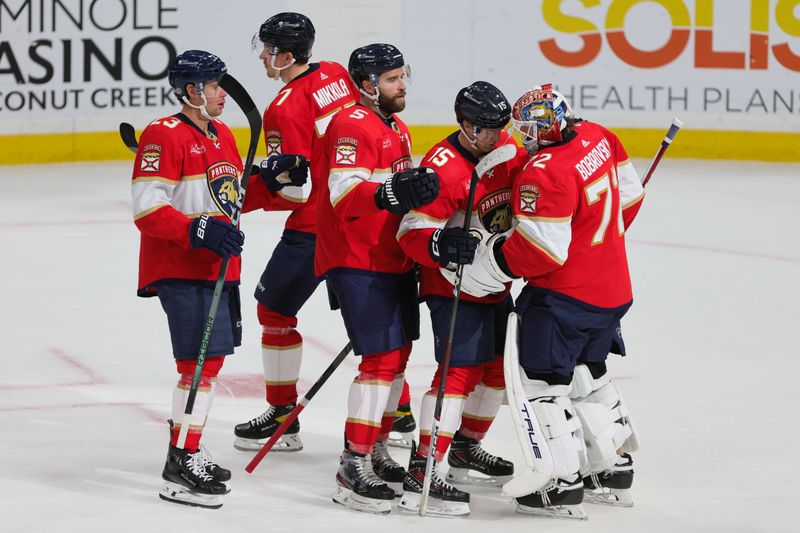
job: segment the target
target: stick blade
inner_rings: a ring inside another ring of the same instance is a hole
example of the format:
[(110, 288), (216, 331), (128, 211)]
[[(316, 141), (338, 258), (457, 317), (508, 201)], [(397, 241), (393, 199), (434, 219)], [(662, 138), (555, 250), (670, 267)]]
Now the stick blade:
[(122, 140), (126, 147), (134, 153), (137, 153), (138, 149), (138, 142), (136, 139), (135, 131), (134, 127), (130, 124), (126, 122), (121, 122), (119, 125), (119, 130), (120, 136)]
[(476, 166), (475, 170), (476, 174), (480, 177), (490, 169), (498, 165), (511, 160), (517, 155), (517, 147), (513, 144), (504, 144), (484, 156)]

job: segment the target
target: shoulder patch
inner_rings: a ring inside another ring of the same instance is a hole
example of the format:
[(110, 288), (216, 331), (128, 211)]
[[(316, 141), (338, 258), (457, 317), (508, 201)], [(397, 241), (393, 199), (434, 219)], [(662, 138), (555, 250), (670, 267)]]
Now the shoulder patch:
[[(355, 139), (345, 138), (339, 138), (335, 146), (335, 164), (356, 165), (357, 142)], [(351, 142), (342, 142), (344, 141), (353, 141)]]
[(519, 189), (520, 191), (520, 203), (519, 208), (521, 212), (526, 213), (535, 214), (537, 211), (537, 201), (541, 196), (538, 186), (529, 184), (522, 184)]
[(150, 172), (158, 172), (160, 169), (160, 153), (162, 149), (161, 145), (152, 143), (146, 145), (142, 150), (140, 169), (141, 171)]
[(282, 151), (281, 152), (282, 137), (280, 131), (274, 130), (269, 130), (266, 134), (267, 157), (275, 155), (281, 155)]

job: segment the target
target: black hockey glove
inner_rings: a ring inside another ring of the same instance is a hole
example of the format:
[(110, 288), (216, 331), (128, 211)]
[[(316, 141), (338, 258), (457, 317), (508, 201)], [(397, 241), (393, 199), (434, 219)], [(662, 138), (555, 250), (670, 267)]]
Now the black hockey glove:
[(191, 248), (205, 247), (224, 258), (231, 256), (237, 256), (241, 254), (244, 241), (244, 234), (230, 223), (206, 215), (202, 215), (191, 222), (189, 229), (189, 237)]
[(267, 159), (261, 161), (260, 175), (269, 189), (274, 192), (281, 190), (286, 186), (301, 186), (305, 184), (308, 178), (309, 162), (303, 155), (282, 154), (271, 156)]
[(378, 207), (394, 214), (402, 215), (413, 209), (423, 206), (433, 201), (439, 193), (439, 178), (433, 169), (425, 167), (419, 167), (395, 173), (383, 184), (379, 186), (375, 193), (375, 201)]
[(440, 229), (436, 230), (429, 241), (429, 252), (432, 258), (443, 267), (447, 267), (451, 263), (458, 265), (472, 263), (480, 239), (469, 232), (460, 227), (452, 227), (454, 228)]

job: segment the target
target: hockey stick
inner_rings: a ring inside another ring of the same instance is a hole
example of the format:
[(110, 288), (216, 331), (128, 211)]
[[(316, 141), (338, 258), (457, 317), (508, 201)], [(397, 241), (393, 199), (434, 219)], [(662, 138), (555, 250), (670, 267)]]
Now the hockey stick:
[(512, 312), (509, 316), (505, 339), (504, 360), (504, 373), (509, 407), (516, 432), (527, 467), (524, 472), (506, 483), (503, 487), (503, 494), (514, 498), (529, 495), (545, 486), (552, 478), (554, 465), (548, 444), (545, 440), (538, 420), (527, 398), (520, 379), (518, 340), (519, 316)]
[(667, 149), (671, 144), (680, 129), (683, 125), (682, 121), (676, 118), (674, 118), (668, 131), (663, 140), (659, 149), (642, 181), (642, 187), (646, 186), (650, 179), (655, 169), (659, 163)]
[[(458, 265), (454, 286), (453, 303), (450, 317), (448, 334), (437, 393), (435, 408), (431, 432), (431, 440), (426, 465), (419, 510), (419, 516), (426, 516), (429, 498), (431, 478), (435, 461), (435, 456), (447, 374), (449, 370), (461, 284), (464, 265)], [(470, 181), (463, 230), (468, 231), (470, 227), (475, 194), (478, 182), (487, 171), (514, 158), (517, 152), (516, 146), (512, 144), (505, 144), (495, 149), (489, 153), (478, 163), (473, 171)]]
[(122, 140), (126, 147), (130, 150), (135, 154), (138, 150), (138, 142), (135, 135), (135, 131), (134, 127), (130, 124), (125, 122), (119, 123), (119, 132)]
[[(239, 187), (240, 193), (233, 211), (231, 223), (237, 227), (242, 210), (251, 168), (260, 137), (262, 122), (260, 113), (252, 99), (238, 81), (229, 74), (225, 74), (220, 81), (220, 85), (232, 98), (246, 115), (251, 131), (251, 137)], [(208, 317), (204, 328), (193, 377), (180, 427), (178, 439), (176, 444), (178, 448), (184, 448), (189, 428), (202, 370), (227, 273), (230, 257), (222, 259), (211, 302)]]
[(252, 473), (265, 456), (272, 448), (289, 427), (298, 417), (305, 407), (347, 356), (352, 349), (352, 344), (348, 343), (331, 363), (306, 394), (302, 398), (288, 415), (284, 421), (278, 426), (268, 441), (264, 444), (262, 448), (247, 465), (245, 469), (248, 473)]

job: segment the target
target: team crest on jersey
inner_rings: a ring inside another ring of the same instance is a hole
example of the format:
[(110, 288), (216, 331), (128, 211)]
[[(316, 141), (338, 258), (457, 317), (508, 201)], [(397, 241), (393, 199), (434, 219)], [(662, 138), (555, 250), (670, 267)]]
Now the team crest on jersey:
[(356, 165), (356, 145), (351, 143), (338, 143), (335, 147), (335, 164), (352, 165)]
[(267, 157), (275, 155), (281, 155), (282, 151), (281, 150), (282, 138), (280, 132), (275, 130), (271, 130), (267, 132), (266, 137)]
[(520, 211), (524, 213), (535, 214), (537, 211), (537, 201), (541, 196), (538, 186), (527, 184), (520, 185), (520, 203), (519, 207)]
[(413, 168), (413, 162), (410, 156), (403, 156), (393, 162), (391, 168), (393, 173), (394, 173)]
[(509, 189), (502, 189), (489, 193), (478, 201), (477, 209), (478, 215), (484, 227), (491, 233), (501, 233), (511, 228), (512, 213), (510, 200), (511, 194)]
[(142, 150), (140, 170), (146, 172), (158, 172), (160, 169), (160, 154), (162, 147), (157, 144), (147, 144)]
[(211, 195), (219, 209), (232, 219), (240, 194), (239, 190), (238, 171), (237, 167), (232, 163), (225, 161), (221, 161), (207, 168), (206, 172), (208, 185)]
[(206, 149), (204, 145), (200, 144), (193, 144), (190, 148), (190, 153), (193, 155), (200, 155), (206, 152)]

